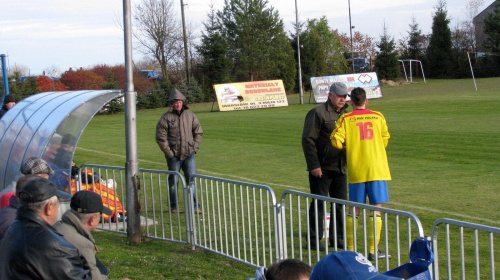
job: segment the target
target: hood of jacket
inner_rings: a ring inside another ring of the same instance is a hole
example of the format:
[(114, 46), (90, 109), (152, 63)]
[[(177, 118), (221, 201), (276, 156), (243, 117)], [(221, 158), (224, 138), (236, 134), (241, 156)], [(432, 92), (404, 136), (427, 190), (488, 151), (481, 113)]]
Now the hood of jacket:
[(173, 88), (171, 92), (169, 97), (169, 101), (170, 107), (172, 107), (173, 101), (178, 100), (182, 100), (183, 102), (183, 108), (184, 110), (189, 109), (186, 104), (186, 98), (178, 89), (174, 88)]

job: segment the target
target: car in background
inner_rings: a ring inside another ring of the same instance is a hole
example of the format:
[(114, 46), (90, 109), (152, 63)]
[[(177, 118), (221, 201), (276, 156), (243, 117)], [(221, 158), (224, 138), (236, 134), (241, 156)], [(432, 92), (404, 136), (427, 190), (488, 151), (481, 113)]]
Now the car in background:
[[(371, 62), (367, 59), (369, 58), (359, 57), (355, 57), (354, 60), (354, 72), (357, 73), (363, 72), (367, 72), (371, 70), (370, 63)], [(353, 68), (352, 67), (353, 60), (352, 58), (348, 58), (347, 61), (349, 69)]]
[(148, 79), (155, 80), (159, 80), (163, 79), (163, 75), (158, 72), (153, 70), (140, 70), (142, 74), (146, 76)]
[(19, 80), (20, 83), (22, 83), (26, 81), (27, 79), (32, 78), (36, 79), (37, 78), (41, 76), (45, 76), (54, 81), (58, 81), (59, 80), (55, 77), (46, 75), (32, 75), (30, 76), (21, 76)]

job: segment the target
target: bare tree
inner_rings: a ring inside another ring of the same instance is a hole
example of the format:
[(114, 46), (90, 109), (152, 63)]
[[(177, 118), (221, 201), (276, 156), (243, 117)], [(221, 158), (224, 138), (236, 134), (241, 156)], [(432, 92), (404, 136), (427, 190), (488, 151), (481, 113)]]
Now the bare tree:
[(466, 16), (466, 20), (458, 23), (453, 31), (452, 39), (455, 48), (473, 52), (476, 51), (477, 46), (477, 41), (474, 24), (473, 22), (474, 18), (479, 12), (480, 7), (484, 4), (484, 0), (471, 0), (465, 5), (464, 12)]
[(179, 20), (174, 12), (173, 5), (173, 0), (144, 0), (135, 7), (135, 14), (134, 18), (136, 22), (136, 29), (134, 32), (134, 36), (139, 42), (142, 47), (140, 49), (143, 54), (154, 57), (159, 63), (163, 76), (168, 78), (167, 68), (170, 62), (177, 60), (182, 54), (183, 47), (182, 34)]
[(53, 65), (49, 67), (43, 69), (44, 74), (50, 76), (56, 76), (54, 77), (60, 76), (61, 72), (60, 68), (56, 65)]

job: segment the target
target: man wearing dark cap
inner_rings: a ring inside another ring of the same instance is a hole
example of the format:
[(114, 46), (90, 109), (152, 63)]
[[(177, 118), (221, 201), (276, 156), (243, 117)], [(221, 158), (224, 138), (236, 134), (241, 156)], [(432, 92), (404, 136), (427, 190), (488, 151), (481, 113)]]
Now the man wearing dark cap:
[(76, 137), (71, 134), (65, 134), (62, 139), (60, 147), (50, 156), (50, 161), (58, 167), (62, 169), (69, 170), (71, 167), (73, 154), (76, 143)]
[(6, 95), (4, 98), (3, 103), (3, 105), (0, 111), (0, 120), (4, 115), (4, 114), (16, 104), (16, 100), (14, 96), (10, 95)]
[(64, 238), (77, 247), (80, 252), (88, 262), (91, 272), (91, 276), (93, 280), (100, 279), (107, 279), (107, 275), (99, 270), (96, 257), (97, 249), (94, 239), (91, 232), (95, 230), (100, 222), (102, 213), (111, 215), (112, 211), (108, 208), (103, 206), (102, 200), (99, 194), (89, 191), (77, 191), (71, 199), (70, 208), (63, 215), (61, 221), (57, 222), (54, 226), (58, 232), (62, 234)]
[[(347, 175), (346, 156), (345, 151), (339, 150), (334, 148), (330, 140), (330, 136), (335, 127), (336, 122), (342, 114), (347, 113), (348, 104), (346, 104), (347, 88), (345, 84), (340, 82), (331, 84), (328, 100), (324, 103), (310, 110), (306, 116), (303, 130), (302, 141), (303, 150), (307, 164), (307, 170), (309, 174), (310, 191), (313, 194), (347, 200)], [(326, 249), (322, 243), (324, 224), (323, 226), (324, 215), (323, 202), (317, 201), (317, 209), (318, 217), (316, 217), (315, 201), (312, 200), (309, 211), (310, 222), (309, 226), (310, 234), (310, 242), (311, 249), (316, 250), (325, 251)], [(344, 248), (342, 205), (337, 204), (335, 209), (336, 213), (336, 221), (333, 218), (333, 209), (330, 210), (329, 245), (334, 246), (335, 236), (337, 243), (337, 247)], [(336, 234), (333, 233), (334, 221), (336, 225)]]
[[(184, 95), (178, 90), (174, 88), (171, 92), (169, 100), (171, 106), (170, 110), (162, 115), (156, 126), (156, 141), (165, 156), (169, 170), (178, 172), (182, 169), (184, 173), (186, 183), (189, 184), (193, 175), (197, 173), (195, 156), (201, 144), (203, 132), (200, 122), (192, 111), (189, 111), (185, 103), (186, 99)], [(177, 186), (178, 180), (177, 176), (170, 175), (168, 181), (169, 185), (170, 207), (172, 213), (182, 213), (181, 209), (178, 209), (177, 196)], [(196, 198), (196, 192), (194, 195), (196, 213), (201, 213), (201, 210), (197, 209)]]
[(57, 219), (59, 204), (59, 198), (69, 198), (70, 194), (59, 191), (49, 180), (42, 178), (38, 178), (29, 181), (23, 186), (19, 193), (21, 207), (17, 210), (17, 218), (7, 232), (0, 246), (0, 279), (90, 279), (90, 271), (87, 262), (76, 247), (63, 238), (51, 225)]

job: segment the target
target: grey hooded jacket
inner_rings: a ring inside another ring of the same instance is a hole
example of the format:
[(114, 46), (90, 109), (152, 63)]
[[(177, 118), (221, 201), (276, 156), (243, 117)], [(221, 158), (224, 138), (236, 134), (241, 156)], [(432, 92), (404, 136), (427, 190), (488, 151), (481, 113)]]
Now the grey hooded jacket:
[[(192, 111), (189, 111), (186, 105), (186, 98), (178, 89), (172, 89), (169, 99), (170, 105), (170, 110), (163, 114), (159, 120), (156, 127), (156, 141), (162, 151), (167, 159), (177, 156), (181, 161), (197, 152), (201, 143), (203, 132), (200, 122)], [(176, 100), (182, 100), (184, 104), (183, 109), (179, 112), (173, 109), (172, 104)]]

